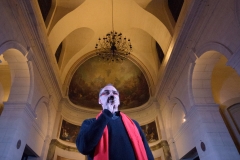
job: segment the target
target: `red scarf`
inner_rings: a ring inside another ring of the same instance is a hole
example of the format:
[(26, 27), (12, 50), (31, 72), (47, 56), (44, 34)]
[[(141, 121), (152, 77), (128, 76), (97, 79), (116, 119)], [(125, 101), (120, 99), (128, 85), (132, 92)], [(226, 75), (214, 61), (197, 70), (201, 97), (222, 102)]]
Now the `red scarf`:
[[(126, 129), (130, 139), (132, 145), (134, 150), (135, 155), (137, 160), (146, 160), (148, 159), (146, 153), (144, 145), (141, 137), (137, 128), (135, 124), (131, 119), (121, 112), (120, 113), (121, 117), (124, 125)], [(103, 134), (97, 146), (96, 147), (94, 154), (94, 160), (109, 160), (109, 151), (108, 134), (108, 130), (107, 125), (104, 130)], [(99, 117), (102, 112), (101, 112), (97, 115), (97, 119)]]

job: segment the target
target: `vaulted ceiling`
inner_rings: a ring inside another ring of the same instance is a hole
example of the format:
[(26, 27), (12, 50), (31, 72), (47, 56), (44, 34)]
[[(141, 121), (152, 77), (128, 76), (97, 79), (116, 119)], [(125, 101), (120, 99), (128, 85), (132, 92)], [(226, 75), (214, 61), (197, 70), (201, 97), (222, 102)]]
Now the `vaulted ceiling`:
[[(69, 103), (82, 107), (91, 107), (87, 104), (97, 99), (97, 94), (88, 99), (89, 94), (93, 92), (98, 92), (104, 83), (111, 83), (115, 85), (119, 91), (122, 91), (125, 103), (129, 108), (141, 106), (149, 100), (155, 95), (158, 84), (162, 61), (168, 50), (173, 33), (175, 22), (169, 7), (167, 0), (104, 0), (100, 1), (90, 0), (55, 0), (47, 4), (47, 1), (39, 0), (39, 3), (46, 26), (49, 43), (59, 68), (59, 74), (63, 87), (63, 91), (69, 99)], [(96, 61), (94, 48), (99, 37), (102, 37), (112, 30), (114, 26), (114, 30), (122, 33), (124, 37), (130, 38), (133, 48), (131, 55), (127, 61), (122, 64), (101, 64), (102, 62)], [(99, 78), (105, 82), (97, 84), (93, 82)], [(142, 100), (140, 95), (136, 97), (134, 93), (146, 95)], [(78, 84), (78, 89), (75, 88), (73, 84)], [(121, 72), (121, 68), (126, 71)], [(89, 90), (88, 95), (85, 93)], [(128, 102), (127, 99), (133, 100)], [(138, 101), (141, 103), (136, 103)]]

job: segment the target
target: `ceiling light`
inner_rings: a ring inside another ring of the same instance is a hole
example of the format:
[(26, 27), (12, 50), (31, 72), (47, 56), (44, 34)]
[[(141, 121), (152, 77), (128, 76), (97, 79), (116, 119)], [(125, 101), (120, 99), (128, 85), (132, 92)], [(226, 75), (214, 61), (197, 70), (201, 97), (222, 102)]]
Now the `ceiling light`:
[(183, 118), (183, 123), (187, 121), (185, 120), (187, 119)]
[(106, 36), (101, 39), (100, 37), (98, 40), (98, 42), (95, 47), (96, 53), (99, 57), (100, 60), (110, 63), (111, 62), (123, 62), (124, 58), (127, 58), (130, 54), (131, 51), (132, 53), (132, 47), (130, 39), (127, 39), (125, 36), (123, 39), (122, 33), (117, 33), (119, 32), (114, 31), (113, 17), (113, 0), (112, 1), (112, 31), (106, 34)]

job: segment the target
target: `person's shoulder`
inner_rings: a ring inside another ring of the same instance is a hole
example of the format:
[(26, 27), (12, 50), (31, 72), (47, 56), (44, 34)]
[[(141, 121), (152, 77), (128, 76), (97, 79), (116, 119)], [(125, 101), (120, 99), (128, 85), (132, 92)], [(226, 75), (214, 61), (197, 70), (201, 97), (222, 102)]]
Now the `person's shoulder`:
[(132, 120), (136, 125), (140, 126), (138, 122), (136, 120), (132, 119)]
[[(127, 116), (125, 113), (121, 112), (121, 114), (124, 114), (125, 115), (132, 120), (135, 124), (135, 125), (140, 126), (139, 123), (135, 120)], [(120, 114), (120, 111), (119, 112), (118, 114)]]
[(84, 123), (88, 123), (86, 124), (91, 123), (97, 120), (95, 119), (97, 118), (88, 118), (90, 119), (86, 119), (82, 122)]
[(132, 120), (133, 122), (139, 124), (138, 121), (137, 121), (133, 119)]

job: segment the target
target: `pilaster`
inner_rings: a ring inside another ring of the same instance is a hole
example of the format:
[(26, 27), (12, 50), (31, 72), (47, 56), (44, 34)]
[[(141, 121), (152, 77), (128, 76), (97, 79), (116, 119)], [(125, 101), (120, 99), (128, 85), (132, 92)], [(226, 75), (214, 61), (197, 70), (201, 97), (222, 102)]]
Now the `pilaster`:
[(4, 109), (0, 118), (0, 158), (1, 160), (20, 159), (24, 150), (28, 137), (29, 132), (27, 131), (30, 129), (32, 121), (31, 119), (35, 117), (33, 113), (29, 104), (25, 103), (4, 103)]

